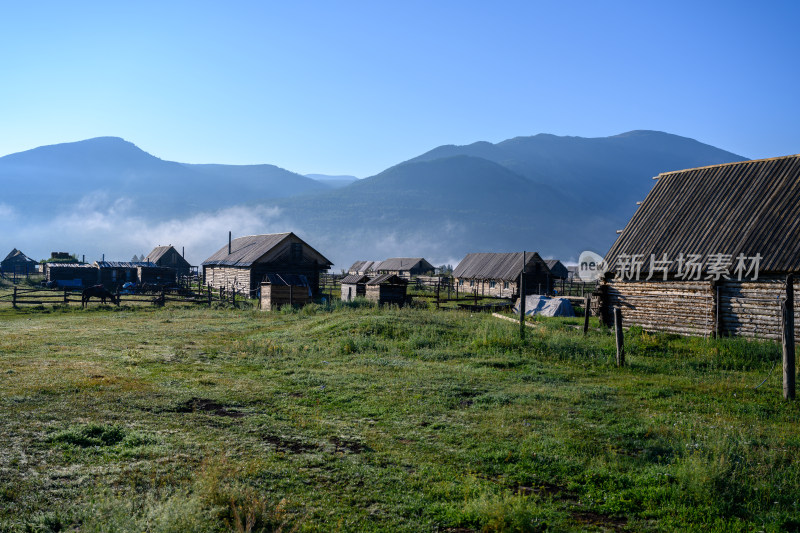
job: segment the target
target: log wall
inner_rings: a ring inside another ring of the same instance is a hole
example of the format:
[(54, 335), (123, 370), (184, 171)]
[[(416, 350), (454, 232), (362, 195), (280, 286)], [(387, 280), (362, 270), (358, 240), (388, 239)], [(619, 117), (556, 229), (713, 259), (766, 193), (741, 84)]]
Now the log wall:
[[(755, 281), (720, 280), (716, 282), (671, 280), (667, 281), (605, 281), (600, 292), (605, 317), (611, 316), (610, 310), (617, 306), (621, 308), (624, 324), (641, 326), (645, 330), (700, 336), (729, 335), (774, 339), (781, 339), (780, 299), (785, 297), (785, 276), (767, 276)], [(800, 335), (800, 315), (796, 315), (796, 336)], [(800, 289), (800, 281), (794, 284), (796, 294)]]

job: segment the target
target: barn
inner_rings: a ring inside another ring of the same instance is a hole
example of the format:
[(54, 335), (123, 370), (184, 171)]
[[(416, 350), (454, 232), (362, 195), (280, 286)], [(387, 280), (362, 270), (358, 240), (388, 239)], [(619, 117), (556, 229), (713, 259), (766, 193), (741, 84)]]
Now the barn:
[(389, 258), (371, 267), (376, 272), (382, 274), (393, 274), (402, 278), (409, 279), (414, 276), (432, 273), (436, 268), (423, 258)]
[(407, 292), (408, 280), (400, 277), (394, 274), (380, 274), (366, 282), (365, 291), (365, 295), (367, 299), (380, 304), (389, 304), (404, 305), (407, 300)]
[(366, 285), (370, 278), (367, 275), (351, 274), (341, 280), (341, 300), (346, 301), (352, 301), (358, 297), (366, 297)]
[(0, 264), (0, 271), (6, 274), (12, 275), (23, 276), (37, 272), (37, 267), (38, 263), (35, 260), (31, 259), (18, 249), (14, 248), (5, 258)]
[(145, 260), (153, 263), (160, 267), (169, 268), (177, 272), (177, 276), (186, 276), (190, 275), (192, 268), (188, 261), (170, 244), (165, 246), (157, 246), (146, 256)]
[(241, 237), (231, 240), (224, 246), (202, 263), (204, 281), (213, 287), (236, 291), (246, 296), (254, 296), (268, 274), (291, 275), (304, 275), (314, 296), (319, 295), (319, 286), (320, 274), (328, 270), (333, 263), (293, 233), (289, 233), (269, 234)]
[[(467, 254), (453, 271), (454, 282), (461, 291), (472, 292), (477, 291), (479, 295), (506, 298), (516, 298), (520, 295), (518, 285), (522, 271), (523, 251), (512, 253), (473, 253)], [(525, 279), (526, 294), (551, 294), (553, 289), (553, 278), (546, 264), (538, 254), (528, 252), (526, 256)]]
[(647, 330), (702, 336), (735, 335), (779, 339), (781, 331), (780, 299), (785, 295), (786, 274), (800, 272), (800, 154), (782, 157), (732, 163), (664, 173), (656, 177), (656, 183), (605, 257), (608, 269), (601, 287), (601, 307), (605, 321), (610, 322), (613, 308), (619, 306), (625, 325), (638, 325)]

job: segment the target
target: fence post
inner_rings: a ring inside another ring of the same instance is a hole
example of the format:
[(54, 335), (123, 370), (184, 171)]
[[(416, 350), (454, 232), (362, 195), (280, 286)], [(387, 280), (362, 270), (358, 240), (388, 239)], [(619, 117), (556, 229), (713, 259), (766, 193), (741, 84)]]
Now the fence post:
[(438, 310), (440, 307), (440, 285), (441, 284), (437, 283), (436, 288), (436, 309)]
[(64, 297), (63, 302), (65, 305), (68, 304), (68, 291), (65, 287), (64, 292)]
[(524, 278), (526, 262), (526, 252), (523, 250), (522, 257), (522, 266), (521, 270), (519, 287), (520, 297), (519, 311), (520, 321), (520, 339), (525, 339), (525, 287)]
[(625, 363), (624, 343), (621, 308), (615, 306), (614, 311), (614, 319), (616, 338), (616, 362), (618, 367), (623, 367)]
[(590, 312), (591, 300), (591, 296), (585, 296), (585, 305), (583, 333), (586, 334), (588, 333), (589, 325)]
[(17, 287), (15, 286), (13, 287), (12, 306), (13, 308), (17, 308), (17, 304), (16, 306), (17, 300)]
[(786, 298), (781, 303), (783, 320), (782, 349), (783, 377), (783, 398), (789, 400), (795, 399), (795, 349), (794, 326), (794, 301), (793, 278), (793, 274), (788, 274), (786, 281)]
[(207, 295), (208, 303), (208, 307), (211, 308), (212, 304), (212, 293), (210, 285), (209, 284)]

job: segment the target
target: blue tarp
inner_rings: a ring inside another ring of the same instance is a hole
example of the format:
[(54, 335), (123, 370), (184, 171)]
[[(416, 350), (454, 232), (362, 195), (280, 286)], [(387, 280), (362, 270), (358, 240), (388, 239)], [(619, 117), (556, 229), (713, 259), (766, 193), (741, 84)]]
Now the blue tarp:
[[(526, 316), (540, 315), (543, 316), (551, 316), (574, 317), (575, 313), (569, 300), (565, 298), (551, 298), (546, 296), (536, 295), (527, 295), (525, 302), (525, 312)], [(517, 314), (519, 314), (519, 299), (518, 299), (513, 310)]]

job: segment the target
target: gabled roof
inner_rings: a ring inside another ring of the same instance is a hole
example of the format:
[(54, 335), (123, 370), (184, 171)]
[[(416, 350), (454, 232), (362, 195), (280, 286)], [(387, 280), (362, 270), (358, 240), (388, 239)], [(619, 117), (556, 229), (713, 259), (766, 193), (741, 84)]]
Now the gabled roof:
[[(512, 281), (518, 278), (522, 270), (522, 252), (515, 252), (511, 253), (473, 253), (467, 254), (454, 270), (452, 274), (454, 278), (477, 279), (488, 279)], [(526, 267), (539, 262), (543, 268), (548, 268), (536, 252), (526, 252)]]
[[(800, 154), (776, 158), (724, 164), (659, 174), (655, 185), (606, 255), (606, 264), (613, 269), (620, 254), (641, 254), (644, 259), (644, 270), (648, 270), (651, 253), (661, 260), (666, 253), (668, 260), (676, 261), (680, 254), (701, 254), (705, 263), (711, 254), (730, 254), (734, 259), (740, 254), (750, 257), (761, 254), (760, 272), (800, 272)], [(677, 270), (677, 264), (673, 261), (671, 270)]]
[(205, 266), (222, 266), (249, 267), (274, 249), (288, 240), (295, 240), (304, 244), (304, 254), (310, 253), (320, 265), (329, 268), (332, 263), (304, 241), (292, 233), (286, 233), (255, 235), (236, 238), (231, 241), (231, 254), (228, 253), (228, 244), (225, 245), (201, 264)]
[(555, 259), (546, 259), (545, 262), (550, 270), (550, 271), (554, 278), (565, 279), (569, 276), (569, 271), (566, 266), (562, 264), (559, 260)]
[(340, 280), (340, 284), (353, 284), (366, 283), (370, 278), (366, 275), (355, 274), (351, 274)]
[(391, 284), (394, 285), (403, 284), (407, 284), (408, 280), (401, 278), (394, 274), (389, 274), (385, 274), (379, 275), (369, 280), (366, 284), (369, 285)]
[(28, 257), (21, 251), (14, 248), (5, 258), (2, 262), (4, 263), (8, 261), (19, 263), (25, 263), (23, 262), (32, 263), (37, 263), (36, 261)]
[(433, 270), (436, 268), (423, 258), (390, 258), (381, 262), (374, 267), (374, 270), (379, 271), (385, 270), (398, 271), (407, 271), (415, 268), (419, 268), (424, 271)]
[(147, 260), (156, 263), (168, 252), (174, 248), (171, 244), (166, 246), (158, 246), (153, 249), (146, 257)]
[(365, 272), (372, 271), (376, 265), (380, 263), (379, 261), (355, 261), (348, 270), (350, 272)]

